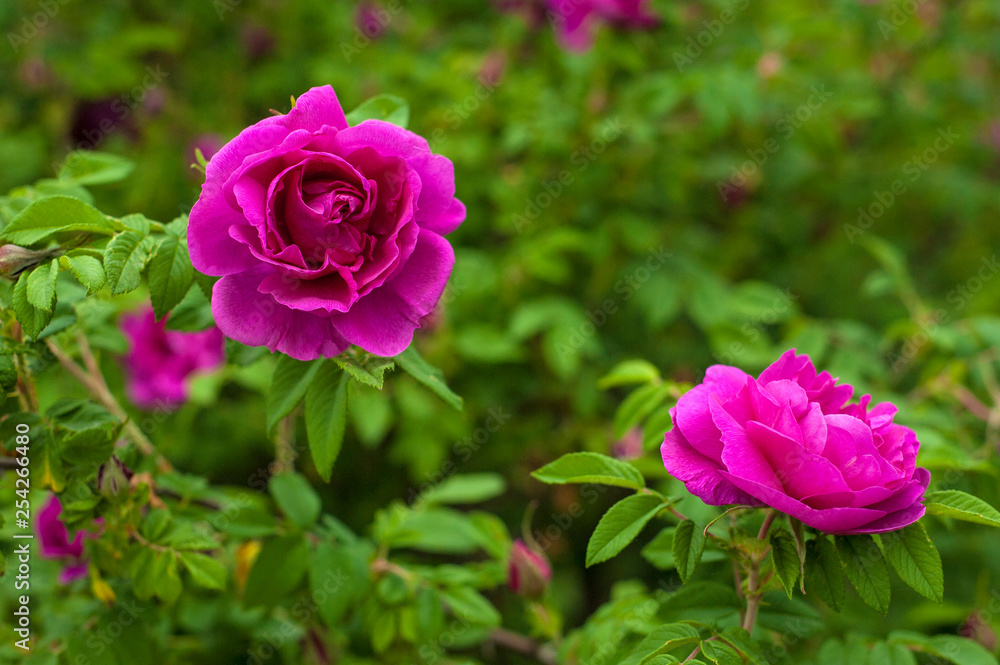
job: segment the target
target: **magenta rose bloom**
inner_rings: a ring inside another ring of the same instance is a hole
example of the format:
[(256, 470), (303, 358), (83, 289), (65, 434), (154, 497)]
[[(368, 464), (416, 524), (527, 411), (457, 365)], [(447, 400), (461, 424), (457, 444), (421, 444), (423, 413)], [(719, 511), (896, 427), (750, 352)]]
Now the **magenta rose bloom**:
[(388, 122), (370, 119), (350, 128), (332, 87), (324, 86), (301, 95), (288, 115), (271, 116), (244, 130), (211, 158), (200, 198), (191, 212), (188, 234), (192, 263), (201, 272), (222, 277), (213, 288), (212, 308), (217, 324), (226, 336), (251, 346), (265, 346), (301, 360), (336, 356), (353, 344), (379, 356), (394, 356), (407, 348), (422, 318), (430, 314), (442, 294), (454, 262), (454, 252), (443, 236), (457, 228), (465, 218), (465, 206), (455, 198), (453, 163), (431, 152), (425, 139)]
[(130, 342), (130, 351), (123, 359), (127, 379), (126, 388), (130, 400), (142, 409), (174, 409), (184, 403), (188, 396), (187, 379), (196, 372), (214, 369), (225, 361), (225, 343), (222, 333), (215, 327), (199, 332), (168, 331), (165, 327), (166, 319), (157, 322), (152, 308), (126, 315), (121, 320), (120, 327)]
[(545, 0), (549, 17), (555, 27), (559, 41), (565, 49), (576, 52), (583, 52), (589, 50), (593, 43), (596, 26), (602, 22), (628, 29), (643, 29), (656, 26), (660, 19), (646, 8), (647, 0)]
[(50, 494), (49, 498), (38, 514), (36, 523), (42, 556), (48, 559), (63, 559), (67, 561), (60, 574), (60, 583), (67, 584), (87, 575), (87, 559), (83, 558), (84, 547), (83, 538), (96, 538), (97, 534), (81, 530), (77, 532), (71, 542), (67, 529), (59, 518), (62, 508), (59, 498), (54, 494)]
[(918, 520), (926, 511), (921, 502), (931, 476), (926, 469), (915, 467), (919, 443), (913, 431), (892, 421), (897, 408), (890, 403), (880, 403), (869, 409), (870, 396), (864, 395), (858, 404), (844, 406), (854, 393), (851, 385), (839, 385), (827, 372), (818, 374), (808, 355), (796, 355), (793, 348), (755, 378), (736, 368), (717, 364), (707, 370), (705, 380), (682, 397), (671, 411), (674, 427), (666, 435), (660, 451), (667, 471), (685, 483), (688, 490), (710, 505), (740, 504), (773, 507), (819, 530), (834, 534), (880, 533), (900, 529)]

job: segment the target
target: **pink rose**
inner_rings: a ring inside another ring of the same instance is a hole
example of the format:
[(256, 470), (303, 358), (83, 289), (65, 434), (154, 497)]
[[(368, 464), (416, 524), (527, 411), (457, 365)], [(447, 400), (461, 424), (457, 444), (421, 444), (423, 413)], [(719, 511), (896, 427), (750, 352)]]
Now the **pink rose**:
[(388, 122), (370, 119), (350, 128), (332, 87), (326, 86), (302, 94), (289, 114), (269, 117), (244, 130), (211, 159), (200, 198), (191, 213), (188, 235), (192, 262), (199, 271), (222, 277), (213, 288), (212, 311), (224, 335), (250, 346), (266, 346), (302, 360), (336, 356), (353, 344), (379, 356), (394, 356), (407, 348), (420, 321), (435, 308), (455, 263), (453, 250), (443, 236), (457, 228), (465, 218), (465, 206), (455, 198), (453, 163), (431, 152), (425, 139)]
[(794, 349), (787, 352), (755, 379), (737, 368), (719, 365), (708, 368), (704, 382), (684, 395), (671, 411), (674, 427), (665, 436), (661, 451), (666, 470), (686, 484), (687, 489), (710, 505), (741, 504), (773, 507), (819, 530), (835, 534), (879, 533), (900, 529), (918, 520), (926, 512), (921, 502), (931, 476), (927, 470), (915, 466), (919, 443), (913, 431), (892, 421), (897, 408), (890, 403), (879, 403), (869, 410), (870, 396), (864, 395), (858, 404), (844, 406), (854, 392), (850, 385), (839, 385), (826, 371), (818, 375), (808, 355), (796, 355)]
[(195, 372), (213, 369), (225, 362), (225, 343), (221, 333), (216, 327), (200, 332), (167, 331), (165, 327), (166, 319), (157, 322), (152, 307), (124, 316), (119, 325), (131, 344), (130, 352), (122, 359), (126, 373), (128, 398), (139, 407), (148, 410), (177, 408), (188, 399), (187, 379)]
[(556, 30), (559, 40), (563, 47), (570, 51), (581, 52), (589, 50), (593, 43), (596, 24), (605, 23), (629, 29), (643, 29), (656, 26), (660, 19), (646, 8), (647, 0), (545, 0), (548, 15)]

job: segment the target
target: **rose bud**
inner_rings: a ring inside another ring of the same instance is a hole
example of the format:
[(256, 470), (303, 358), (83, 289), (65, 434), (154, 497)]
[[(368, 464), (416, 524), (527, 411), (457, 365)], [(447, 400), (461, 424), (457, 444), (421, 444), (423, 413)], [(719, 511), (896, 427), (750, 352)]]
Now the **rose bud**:
[(641, 457), (643, 452), (643, 433), (641, 427), (635, 427), (630, 430), (619, 440), (613, 443), (611, 449), (612, 456), (618, 459), (629, 460)]
[(511, 590), (520, 595), (531, 598), (538, 597), (544, 592), (548, 585), (552, 575), (551, 567), (544, 554), (535, 551), (528, 547), (522, 540), (518, 539), (514, 543), (511, 551), (508, 569), (508, 585)]
[(977, 642), (991, 652), (995, 652), (998, 646), (998, 636), (988, 621), (987, 622), (980, 612), (974, 612), (968, 618), (959, 631), (960, 636)]
[(97, 481), (98, 491), (104, 496), (110, 498), (118, 495), (121, 489), (129, 486), (129, 481), (133, 474), (131, 470), (120, 461), (115, 455), (110, 460), (99, 467)]
[(15, 277), (25, 270), (35, 266), (50, 258), (56, 253), (52, 250), (31, 250), (16, 245), (8, 244), (0, 247), (0, 275), (7, 277)]

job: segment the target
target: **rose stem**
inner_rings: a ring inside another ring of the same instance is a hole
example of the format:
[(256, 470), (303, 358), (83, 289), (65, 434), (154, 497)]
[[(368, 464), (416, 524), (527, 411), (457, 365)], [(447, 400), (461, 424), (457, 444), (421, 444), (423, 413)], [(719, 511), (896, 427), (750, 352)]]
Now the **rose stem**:
[[(762, 599), (762, 595), (759, 590), (759, 577), (761, 560), (754, 559), (751, 566), (748, 580), (747, 599), (747, 608), (742, 627), (748, 632), (752, 632), (756, 622), (758, 612)], [(772, 509), (768, 513), (758, 535), (758, 540), (765, 540), (772, 524), (777, 516), (777, 511)]]
[(81, 355), (90, 371), (83, 369), (52, 339), (46, 340), (47, 346), (63, 367), (73, 375), (92, 395), (96, 400), (118, 419), (124, 422), (124, 431), (144, 455), (155, 457), (161, 471), (168, 472), (174, 468), (162, 454), (158, 452), (142, 431), (127, 414), (112, 394), (99, 370), (95, 359), (85, 338), (81, 334), (78, 338)]

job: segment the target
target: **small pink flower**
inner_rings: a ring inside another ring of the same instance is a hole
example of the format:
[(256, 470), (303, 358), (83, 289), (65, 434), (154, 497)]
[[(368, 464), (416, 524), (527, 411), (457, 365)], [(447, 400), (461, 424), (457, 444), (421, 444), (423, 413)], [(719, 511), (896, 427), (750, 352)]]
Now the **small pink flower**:
[(76, 533), (72, 541), (70, 541), (68, 531), (59, 518), (62, 508), (59, 498), (52, 494), (37, 515), (37, 534), (39, 538), (43, 559), (68, 559), (59, 577), (60, 583), (64, 585), (87, 575), (87, 559), (83, 557), (85, 538), (96, 538), (98, 534), (81, 530)]
[(655, 27), (659, 22), (659, 17), (648, 10), (648, 0), (545, 0), (548, 15), (557, 33), (557, 37), (564, 48), (576, 52), (585, 52), (592, 46), (597, 25), (608, 24), (621, 28), (633, 30)]
[(552, 571), (549, 563), (544, 555), (528, 547), (522, 540), (518, 539), (513, 543), (508, 566), (508, 585), (511, 590), (520, 595), (531, 598), (540, 596), (548, 586), (552, 576)]
[(131, 349), (123, 359), (127, 380), (127, 390), (130, 400), (143, 409), (175, 409), (185, 402), (188, 396), (187, 379), (196, 372), (210, 370), (222, 364), (225, 359), (224, 337), (216, 327), (200, 332), (167, 331), (165, 327), (166, 320), (156, 321), (152, 307), (141, 311), (123, 316), (120, 326), (131, 343)]

